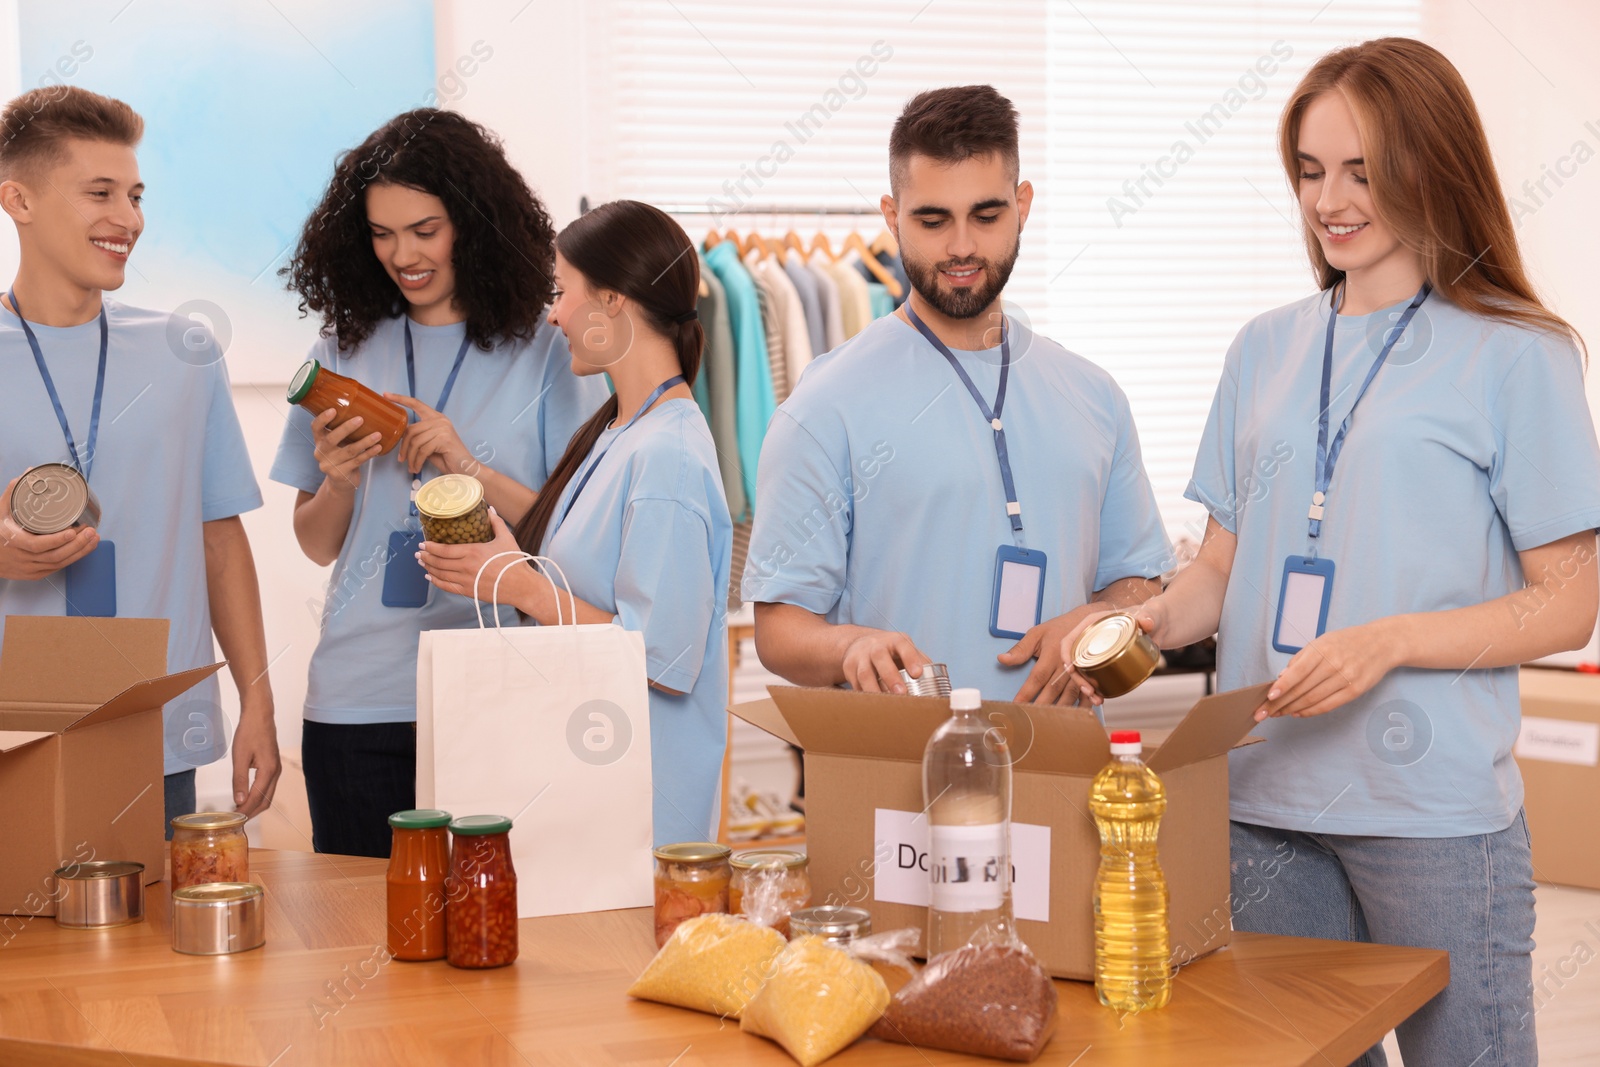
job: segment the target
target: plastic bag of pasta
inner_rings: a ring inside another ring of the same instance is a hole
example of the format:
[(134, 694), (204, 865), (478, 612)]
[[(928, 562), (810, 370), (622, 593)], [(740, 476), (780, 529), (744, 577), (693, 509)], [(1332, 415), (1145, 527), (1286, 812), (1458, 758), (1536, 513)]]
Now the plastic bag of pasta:
[(851, 1044), (877, 1020), (891, 999), (885, 980), (869, 963), (818, 937), (807, 935), (793, 940), (774, 962), (772, 973), (747, 1005), (741, 1019), (741, 1030), (775, 1040), (803, 1067), (814, 1067)]
[(967, 945), (935, 957), (897, 993), (871, 1033), (875, 1038), (917, 1046), (1022, 1062), (1035, 1060), (1056, 1031), (1058, 1006), (1055, 985), (1024, 945)]
[(749, 1001), (773, 970), (775, 958), (785, 949), (785, 938), (774, 929), (716, 912), (683, 921), (628, 991), (629, 996), (738, 1019)]

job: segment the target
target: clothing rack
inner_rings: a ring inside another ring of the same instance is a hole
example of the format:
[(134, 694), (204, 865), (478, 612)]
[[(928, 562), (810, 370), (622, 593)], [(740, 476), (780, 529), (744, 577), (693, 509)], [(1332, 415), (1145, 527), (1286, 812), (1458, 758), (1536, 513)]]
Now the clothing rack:
[[(762, 204), (742, 204), (728, 210), (723, 210), (702, 204), (653, 204), (668, 215), (712, 215), (730, 217), (741, 215), (820, 216), (849, 217), (882, 217), (876, 206), (857, 207)], [(592, 206), (587, 195), (580, 197), (579, 208), (580, 214), (586, 213)]]

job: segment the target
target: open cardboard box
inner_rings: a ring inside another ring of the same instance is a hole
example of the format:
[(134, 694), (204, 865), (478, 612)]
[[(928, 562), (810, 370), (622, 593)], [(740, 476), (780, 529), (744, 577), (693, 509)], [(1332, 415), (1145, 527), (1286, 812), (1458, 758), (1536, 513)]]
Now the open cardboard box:
[(165, 849), (162, 706), (220, 669), (220, 663), (167, 676), (168, 619), (8, 617), (0, 653), (0, 808), (9, 814), (0, 821), (0, 914), (55, 915), (54, 870), (66, 864), (91, 860), (126, 860), (144, 863), (146, 884), (164, 878)]
[[(814, 904), (855, 904), (871, 911), (874, 929), (925, 928), (927, 835), (920, 773), (927, 739), (950, 715), (946, 699), (774, 686), (769, 699), (734, 706), (733, 714), (805, 750), (808, 849)], [(1087, 709), (1036, 707), (984, 701), (983, 717), (1004, 727), (1013, 752), (1013, 903), (1020, 935), (1052, 976), (1084, 980), (1094, 979), (1093, 886), (1099, 863), (1099, 838), (1087, 805), (1092, 778), (1110, 761), (1108, 733)], [(1246, 737), (1270, 683), (1203, 698), (1171, 732), (1144, 731), (1145, 758), (1164, 781), (1169, 803), (1159, 832), (1159, 859), (1170, 890), (1169, 923), (1174, 961), (1181, 964), (1228, 944), (1231, 933), (1227, 754), (1231, 748), (1261, 739)]]
[(1600, 890), (1600, 843), (1589, 820), (1600, 803), (1600, 676), (1561, 669), (1525, 668), (1520, 671), (1521, 727), (1514, 753), (1525, 787), (1524, 805), (1531, 839), (1535, 880)]

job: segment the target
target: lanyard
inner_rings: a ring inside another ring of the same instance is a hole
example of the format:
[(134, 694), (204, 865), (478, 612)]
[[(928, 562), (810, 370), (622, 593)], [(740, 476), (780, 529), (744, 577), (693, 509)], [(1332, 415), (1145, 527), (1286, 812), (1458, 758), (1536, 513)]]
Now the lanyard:
[(95, 455), (107, 366), (108, 334), (107, 317), (102, 303), (99, 315), (100, 337), (97, 376), (92, 405), (89, 434), (86, 444), (85, 456), (80, 456), (65, 412), (36, 336), (24, 317), (15, 295), (13, 291), (7, 295), (13, 310), (21, 323), (35, 361), (62, 430), (73, 465), (88, 480)]
[[(438, 401), (434, 407), (436, 411), (442, 412), (452, 392), (470, 344), (470, 336), (464, 336)], [(404, 346), (409, 389), (411, 397), (416, 398), (417, 390), (414, 350), (409, 316), (404, 316)], [(416, 494), (421, 484), (420, 476), (413, 476), (411, 492), (410, 515), (414, 517), (418, 514), (415, 502)], [(413, 416), (408, 412), (408, 422)]]
[[(470, 344), (470, 337), (464, 337), (437, 403), (433, 408), (442, 413), (452, 392)], [(414, 354), (412, 336), (409, 324), (409, 315), (404, 319), (404, 345), (409, 388), (411, 396), (416, 397), (417, 389)]]
[(1001, 415), (1005, 400), (1010, 359), (1008, 327), (1002, 322), (1001, 361), (997, 396), (992, 410), (967, 373), (950, 350), (917, 315), (909, 300), (903, 305), (911, 322), (930, 344), (946, 358), (976, 403), (980, 411), (993, 430), (994, 442), (1006, 499), (1006, 510), (1018, 547), (1022, 544), (1022, 528), (1021, 511), (1016, 492)]
[(648, 411), (663, 394), (676, 385), (685, 384), (686, 380), (682, 375), (677, 375), (658, 385), (628, 422), (624, 424), (604, 450), (600, 452), (588, 467), (569, 498), (551, 533), (565, 521), (577, 500), (605, 455), (621, 436)]
[(1327, 491), (1355, 410), (1393, 348), (1397, 344), (1415, 313), (1431, 292), (1431, 285), (1425, 282), (1394, 326), (1387, 331), (1387, 339), (1360, 386), (1350, 410), (1340, 425), (1331, 443), (1328, 439), (1332, 360), (1335, 326), (1344, 293), (1342, 285), (1334, 295), (1326, 332), (1321, 381), (1315, 490), (1308, 516), (1313, 556), (1315, 552), (1315, 540), (1320, 534)]

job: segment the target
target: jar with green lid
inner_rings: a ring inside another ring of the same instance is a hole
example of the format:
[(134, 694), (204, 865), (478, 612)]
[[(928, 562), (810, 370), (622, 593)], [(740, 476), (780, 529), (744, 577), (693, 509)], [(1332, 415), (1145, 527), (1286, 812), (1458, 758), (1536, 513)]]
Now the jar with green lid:
[(731, 914), (744, 916), (789, 936), (791, 912), (809, 906), (812, 892), (806, 853), (791, 850), (759, 849), (736, 853), (730, 860), (729, 910)]
[(686, 842), (662, 846), (652, 851), (655, 858), (654, 889), (654, 920), (657, 947), (663, 946), (682, 921), (704, 914), (729, 912), (730, 858), (731, 850), (728, 846), (711, 842)]
[(391, 850), (386, 877), (387, 921), (387, 947), (393, 958), (409, 961), (441, 959), (446, 955), (445, 884), (450, 864), (448, 830), (451, 814), (440, 809), (398, 811), (387, 818), (392, 830)]
[(484, 543), (494, 540), (482, 484), (475, 477), (459, 474), (446, 474), (430, 480), (417, 490), (415, 502), (426, 541), (441, 544), (463, 544)]
[(171, 887), (174, 892), (191, 885), (222, 882), (243, 883), (249, 880), (248, 843), (244, 828), (247, 817), (239, 812), (203, 812), (175, 817), (171, 822), (173, 833), (170, 848)]
[(450, 873), (446, 881), (447, 962), (452, 966), (477, 969), (504, 966), (516, 961), (518, 950), (517, 882), (509, 844), (512, 819), (497, 815), (478, 815), (455, 818), (448, 825), (453, 838)]

